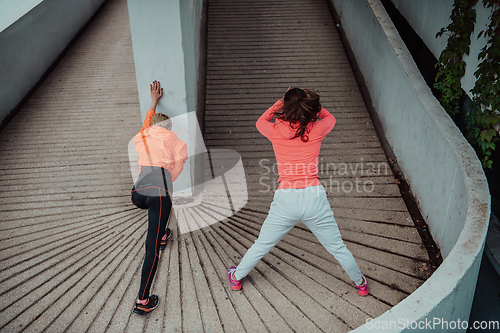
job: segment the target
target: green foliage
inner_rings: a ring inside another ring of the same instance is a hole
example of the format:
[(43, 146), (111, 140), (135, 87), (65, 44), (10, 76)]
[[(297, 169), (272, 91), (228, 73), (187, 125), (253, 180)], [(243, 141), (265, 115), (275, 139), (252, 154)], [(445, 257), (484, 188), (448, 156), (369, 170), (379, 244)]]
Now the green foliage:
[(465, 73), (465, 61), (462, 59), (464, 54), (469, 54), (470, 46), (470, 37), (474, 29), (476, 13), (473, 7), (477, 2), (477, 0), (455, 0), (453, 10), (450, 18), (452, 22), (445, 28), (443, 28), (436, 34), (436, 38), (446, 34), (449, 36), (446, 48), (442, 52), (436, 65), (438, 71), (434, 87), (441, 92), (440, 101), (443, 106), (453, 120), (459, 111), (459, 101), (462, 94), (461, 83), (461, 79)]
[[(481, 31), (478, 38), (484, 35), (489, 40), (479, 54), (478, 59), (480, 63), (475, 73), (476, 81), (474, 87), (471, 91), (474, 96), (472, 103), (474, 113), (466, 115), (466, 122), (465, 135), (469, 141), (475, 148), (482, 162), (484, 168), (492, 168), (491, 156), (496, 147), (496, 142), (500, 140), (500, 135), (495, 128), (500, 122), (500, 0), (482, 0), (484, 7), (493, 10), (488, 27), (485, 31)], [(465, 63), (462, 58), (464, 54), (469, 54), (470, 44), (470, 37), (474, 29), (476, 14), (473, 8), (478, 0), (454, 0), (454, 8), (450, 17), (452, 21), (446, 28), (442, 28), (436, 36), (437, 38), (446, 33), (449, 37), (447, 45), (441, 54), (437, 64), (438, 70), (435, 86), (441, 93), (440, 102), (453, 119), (459, 111), (459, 101), (462, 93), (460, 80), (465, 73)]]
[(494, 128), (500, 123), (500, 25), (500, 0), (483, 0), (483, 5), (487, 8), (492, 9), (492, 13), (488, 27), (485, 31), (480, 31), (479, 38), (483, 35), (488, 38), (488, 41), (479, 54), (478, 58), (480, 63), (475, 73), (476, 80), (474, 88), (470, 91), (474, 94), (473, 105), (477, 110), (474, 117), (475, 126), (471, 134), (472, 141), (476, 146), (484, 168), (491, 168), (493, 162), (490, 158), (496, 147), (495, 143), (500, 140), (498, 131)]

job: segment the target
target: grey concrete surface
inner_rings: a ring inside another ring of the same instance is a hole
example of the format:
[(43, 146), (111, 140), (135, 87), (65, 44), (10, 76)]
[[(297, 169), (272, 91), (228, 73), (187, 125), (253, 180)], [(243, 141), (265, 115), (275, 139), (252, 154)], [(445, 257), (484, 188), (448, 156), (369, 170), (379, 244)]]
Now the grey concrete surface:
[[(126, 0), (109, 0), (97, 17), (24, 107), (0, 135), (0, 183), (4, 185), (0, 198), (0, 331), (5, 332), (321, 332), (346, 332), (364, 324), (367, 318), (377, 317), (407, 297), (429, 277), (428, 259), (390, 170), (375, 173), (374, 168), (387, 162), (362, 99), (325, 1), (210, 1), (208, 28), (208, 50), (206, 121), (206, 145), (210, 148), (230, 148), (238, 151), (244, 160), (250, 201), (237, 214), (216, 224), (181, 236), (173, 218), (171, 226), (175, 234), (162, 253), (152, 291), (160, 296), (160, 307), (147, 316), (133, 315), (132, 308), (138, 291), (147, 219), (146, 212), (135, 208), (130, 202), (129, 195), (132, 184), (127, 155), (127, 142), (140, 128), (141, 122)], [(335, 115), (338, 124), (324, 141), (320, 161), (326, 166), (320, 178), (325, 181), (329, 199), (346, 243), (368, 278), (371, 294), (359, 298), (352, 283), (338, 264), (304, 225), (297, 226), (262, 260), (243, 282), (242, 291), (232, 291), (227, 282), (226, 269), (238, 262), (257, 237), (272, 200), (271, 172), (269, 180), (263, 180), (262, 157), (271, 165), (275, 162), (270, 142), (258, 135), (253, 123), (289, 86), (314, 88), (319, 92), (323, 105)], [(344, 191), (341, 185), (357, 181), (373, 181), (373, 192)], [(215, 206), (200, 207), (200, 214), (217, 215)]]

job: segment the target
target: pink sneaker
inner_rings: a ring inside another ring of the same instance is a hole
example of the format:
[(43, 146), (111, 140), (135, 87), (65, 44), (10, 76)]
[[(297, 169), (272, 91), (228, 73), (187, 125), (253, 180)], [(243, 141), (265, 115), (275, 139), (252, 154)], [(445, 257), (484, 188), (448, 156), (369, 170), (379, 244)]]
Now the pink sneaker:
[(161, 240), (160, 245), (160, 250), (164, 250), (166, 247), (167, 241), (172, 235), (171, 229), (167, 228), (165, 229), (165, 233)]
[(369, 294), (368, 286), (367, 284), (367, 280), (364, 274), (362, 274), (362, 278), (363, 280), (361, 285), (356, 285), (357, 293), (361, 296), (365, 296)]
[(227, 276), (231, 284), (231, 288), (234, 290), (240, 290), (241, 288), (241, 280), (236, 280), (234, 277), (234, 272), (236, 271), (236, 267), (232, 266), (228, 269)]

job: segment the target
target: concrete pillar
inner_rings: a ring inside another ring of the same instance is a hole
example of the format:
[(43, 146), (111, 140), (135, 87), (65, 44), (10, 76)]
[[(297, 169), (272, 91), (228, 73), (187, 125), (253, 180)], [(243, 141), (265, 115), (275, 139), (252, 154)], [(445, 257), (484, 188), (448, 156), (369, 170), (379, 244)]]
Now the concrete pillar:
[(149, 84), (154, 80), (160, 81), (165, 92), (156, 111), (167, 114), (171, 117), (187, 113), (186, 88), (181, 23), (179, 0), (152, 0), (148, 1), (128, 0), (128, 4), (133, 46), (134, 58), (142, 117), (144, 118), (150, 103)]
[[(186, 74), (193, 71), (193, 62), (186, 65), (185, 48), (189, 44), (192, 49), (199, 46), (193, 41), (183, 41), (183, 34), (181, 1), (177, 0), (151, 0), (147, 1), (135, 0), (128, 0), (128, 6), (136, 74), (142, 119), (144, 119), (150, 103), (149, 84), (154, 80), (160, 81), (164, 94), (157, 107), (157, 111), (168, 115), (173, 118), (173, 130), (179, 138), (188, 144), (189, 155), (193, 156), (205, 149), (203, 143), (200, 129), (195, 116), (188, 116), (189, 112), (195, 111), (193, 107), (196, 94), (196, 78)], [(194, 177), (192, 173), (194, 161), (188, 161), (174, 186), (177, 195), (191, 195), (191, 184)], [(196, 32), (196, 25), (192, 27), (186, 27)], [(186, 83), (186, 77), (190, 79)]]

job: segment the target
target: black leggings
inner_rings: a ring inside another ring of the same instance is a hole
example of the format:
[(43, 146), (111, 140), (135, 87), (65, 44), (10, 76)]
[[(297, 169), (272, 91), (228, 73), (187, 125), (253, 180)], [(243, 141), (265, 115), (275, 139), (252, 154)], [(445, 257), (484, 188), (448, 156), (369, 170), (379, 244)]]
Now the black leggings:
[[(162, 188), (151, 186), (146, 188), (132, 189), (131, 200), (138, 207), (144, 209), (148, 209), (148, 228), (146, 242), (145, 246), (146, 254), (142, 269), (140, 289), (138, 298), (142, 300), (148, 298), (151, 286), (157, 267), (159, 259), (159, 251), (161, 239), (164, 235), (167, 222), (172, 206), (172, 202), (170, 197), (166, 191)], [(159, 194), (152, 195), (152, 191)]]

